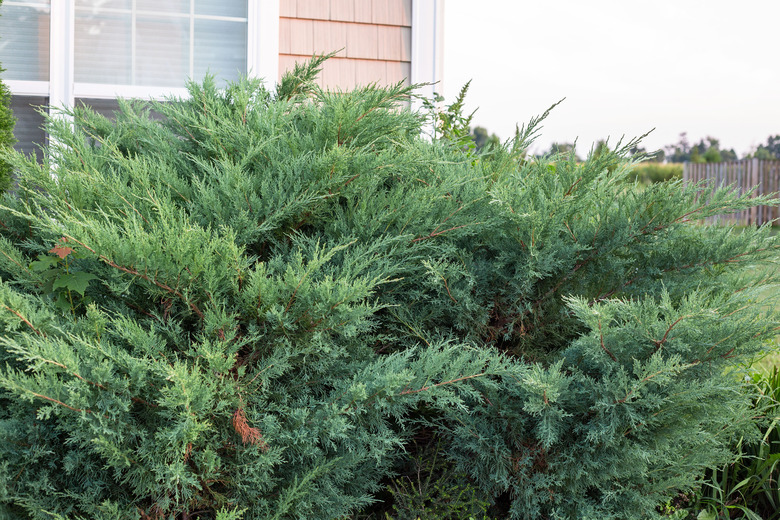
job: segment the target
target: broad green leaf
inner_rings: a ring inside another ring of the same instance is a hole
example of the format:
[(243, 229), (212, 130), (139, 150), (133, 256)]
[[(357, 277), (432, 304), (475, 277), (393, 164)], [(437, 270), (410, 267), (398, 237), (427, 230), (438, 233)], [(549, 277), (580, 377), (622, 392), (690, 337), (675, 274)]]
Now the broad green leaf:
[(718, 515), (714, 512), (709, 510), (701, 510), (697, 516), (697, 520), (716, 520)]
[(58, 266), (60, 262), (59, 258), (53, 256), (49, 256), (39, 255), (37, 260), (30, 263), (30, 269), (36, 272), (42, 272), (47, 270)]
[(71, 273), (62, 275), (54, 282), (53, 287), (54, 289), (59, 288), (65, 288), (79, 293), (82, 297), (90, 281), (97, 278), (96, 276), (90, 273), (80, 271), (80, 272)]
[(66, 293), (61, 292), (58, 296), (55, 302), (55, 307), (64, 313), (71, 311), (71, 305)]

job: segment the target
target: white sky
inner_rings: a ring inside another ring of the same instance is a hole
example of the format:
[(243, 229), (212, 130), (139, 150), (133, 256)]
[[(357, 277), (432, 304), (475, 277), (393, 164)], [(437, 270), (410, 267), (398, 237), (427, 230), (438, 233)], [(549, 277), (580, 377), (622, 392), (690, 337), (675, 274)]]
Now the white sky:
[(464, 82), (473, 79), (466, 101), (467, 112), (477, 109), (472, 126), (483, 126), (504, 140), (513, 135), (516, 122), (523, 123), (565, 96), (566, 100), (551, 113), (531, 151), (546, 151), (552, 142), (571, 142), (578, 138), (577, 152), (585, 155), (593, 143), (608, 136), (613, 144), (620, 136), (634, 137), (656, 128), (642, 143), (650, 151), (677, 142), (680, 132), (687, 132), (691, 144), (710, 134), (721, 141), (721, 148), (733, 148), (741, 157), (770, 135), (780, 134), (780, 0), (445, 0), (443, 93), (446, 105), (453, 101)]

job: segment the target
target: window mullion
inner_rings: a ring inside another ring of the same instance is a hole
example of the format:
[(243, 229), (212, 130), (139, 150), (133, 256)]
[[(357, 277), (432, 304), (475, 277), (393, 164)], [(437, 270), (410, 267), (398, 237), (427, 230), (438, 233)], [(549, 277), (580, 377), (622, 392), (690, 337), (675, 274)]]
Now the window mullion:
[(411, 81), (412, 85), (423, 84), (417, 91), (422, 97), (415, 97), (412, 101), (412, 110), (418, 110), (422, 108), (422, 98), (432, 99), (435, 94), (434, 89), (442, 92), (443, 64), (443, 24), (444, 4), (443, 0), (412, 0), (412, 30)]
[(279, 27), (280, 5), (279, 0), (248, 0), (247, 55), (247, 75), (264, 79), (267, 87), (272, 88), (278, 80), (279, 68)]
[(195, 49), (195, 0), (190, 0), (190, 8), (189, 31), (189, 70), (188, 79), (194, 79), (195, 76), (194, 69), (195, 58), (194, 60)]
[(74, 103), (73, 89), (74, 77), (74, 35), (75, 19), (74, 14), (75, 0), (60, 0), (51, 2), (50, 35), (50, 48), (49, 101), (51, 106), (58, 107), (72, 107)]
[(131, 29), (130, 33), (131, 41), (131, 68), (130, 83), (133, 85), (137, 84), (137, 7), (136, 0), (132, 0), (131, 13)]

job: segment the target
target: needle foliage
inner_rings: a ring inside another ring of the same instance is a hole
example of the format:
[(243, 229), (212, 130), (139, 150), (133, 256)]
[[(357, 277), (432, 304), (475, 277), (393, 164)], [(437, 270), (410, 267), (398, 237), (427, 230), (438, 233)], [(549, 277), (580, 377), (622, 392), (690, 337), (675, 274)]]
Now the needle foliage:
[(727, 461), (732, 440), (752, 434), (751, 400), (729, 368), (760, 354), (778, 323), (769, 309), (755, 303), (757, 288), (773, 280), (752, 278), (750, 267), (769, 259), (779, 245), (766, 229), (733, 230), (699, 225), (699, 219), (763, 202), (719, 188), (673, 182), (631, 189), (629, 143), (579, 163), (569, 156), (524, 159), (541, 119), (534, 120), (506, 145), (482, 156), (451, 140), (420, 137), (427, 115), (403, 108), (413, 88), (371, 86), (340, 94), (314, 88), (317, 60), (285, 77), (275, 92), (248, 78), (220, 90), (211, 78), (189, 86), (190, 97), (156, 104), (122, 101), (113, 121), (82, 107), (50, 120), (48, 158), (41, 164), (11, 152), (2, 155), (18, 172), (18, 189), (0, 203), (0, 516), (27, 519), (334, 519), (401, 507), (377, 503), (391, 484), (396, 496), (404, 489), (397, 479), (422, 432), (434, 432), (438, 465), (465, 482), (464, 492), (445, 488), (506, 518), (640, 518), (656, 516), (656, 505), (692, 487), (704, 468)]

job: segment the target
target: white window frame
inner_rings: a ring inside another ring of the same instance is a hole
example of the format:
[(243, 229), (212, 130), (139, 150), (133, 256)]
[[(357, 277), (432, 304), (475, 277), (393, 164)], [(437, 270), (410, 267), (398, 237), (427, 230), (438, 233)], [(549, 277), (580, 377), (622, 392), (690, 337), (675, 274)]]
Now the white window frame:
[[(434, 93), (443, 91), (443, 60), (444, 0), (412, 0), (412, 31), (411, 84), (426, 84), (416, 92), (426, 98), (433, 99)], [(412, 102), (412, 109), (416, 111), (422, 109), (422, 100), (414, 98)]]
[[(56, 107), (72, 107), (77, 99), (114, 99), (118, 97), (162, 100), (170, 96), (188, 97), (187, 88), (156, 87), (86, 83), (74, 83), (75, 27), (75, 0), (52, 0), (50, 8), (50, 56), (49, 81), (3, 80), (14, 95), (38, 96), (49, 97), (49, 105)], [(268, 88), (272, 88), (277, 81), (279, 62), (279, 0), (248, 0), (247, 43), (247, 58), (246, 69), (249, 76), (263, 78)]]

